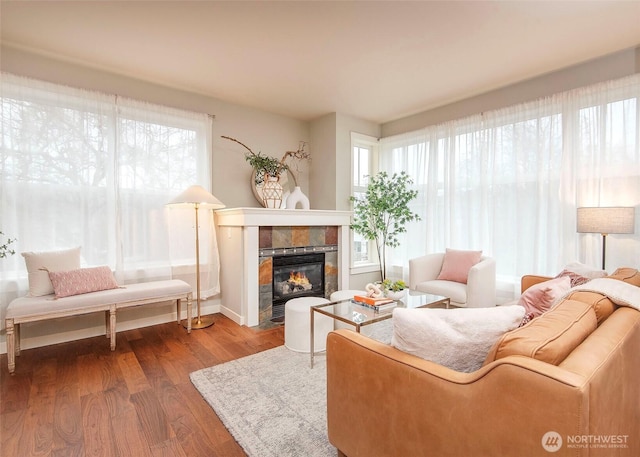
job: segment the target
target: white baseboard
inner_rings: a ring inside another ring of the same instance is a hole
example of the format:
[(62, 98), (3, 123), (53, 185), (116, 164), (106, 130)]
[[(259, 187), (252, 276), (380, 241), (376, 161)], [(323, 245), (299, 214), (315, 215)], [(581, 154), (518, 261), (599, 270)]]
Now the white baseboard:
[(220, 304), (219, 308), (221, 313), (239, 325), (246, 325), (246, 322), (244, 318), (239, 314)]
[[(105, 336), (105, 345), (110, 344), (106, 338), (106, 329), (104, 315), (100, 313), (56, 319), (41, 322), (21, 324), (21, 337), (20, 346), (22, 350), (46, 346), (98, 336)], [(176, 311), (174, 303), (163, 303), (120, 310), (117, 315), (117, 332), (123, 331), (176, 321)], [(202, 302), (201, 315), (220, 313), (221, 307), (219, 297)], [(0, 354), (6, 354), (6, 334), (3, 330), (0, 342)], [(186, 307), (183, 306), (182, 319), (186, 319)], [(193, 313), (194, 317), (197, 312), (194, 305)]]

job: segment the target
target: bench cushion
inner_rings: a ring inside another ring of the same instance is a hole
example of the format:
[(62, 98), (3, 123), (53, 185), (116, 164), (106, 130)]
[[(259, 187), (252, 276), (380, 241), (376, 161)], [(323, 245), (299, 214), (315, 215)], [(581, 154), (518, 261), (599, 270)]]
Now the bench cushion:
[(158, 299), (160, 301), (167, 297), (191, 292), (191, 286), (182, 280), (165, 280), (142, 283), (130, 284), (120, 288), (55, 299), (55, 295), (49, 295), (38, 297), (23, 297), (13, 300), (6, 309), (6, 318), (22, 319), (43, 314), (51, 314), (74, 311), (79, 315), (85, 310), (89, 312), (108, 310), (110, 305), (137, 301)]

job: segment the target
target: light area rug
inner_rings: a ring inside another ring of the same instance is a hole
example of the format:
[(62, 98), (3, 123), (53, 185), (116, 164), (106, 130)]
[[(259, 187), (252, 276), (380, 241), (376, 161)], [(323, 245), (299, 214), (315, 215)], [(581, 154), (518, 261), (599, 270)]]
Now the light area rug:
[[(319, 457), (336, 456), (336, 449), (329, 443), (327, 435), (326, 400), (326, 354), (320, 354), (315, 357), (314, 368), (310, 369), (310, 358), (308, 353), (298, 353), (281, 346), (276, 348), (191, 373), (191, 381), (222, 421), (232, 435), (250, 457), (290, 456)], [(390, 341), (392, 328), (390, 319), (371, 326), (370, 336), (386, 343)]]

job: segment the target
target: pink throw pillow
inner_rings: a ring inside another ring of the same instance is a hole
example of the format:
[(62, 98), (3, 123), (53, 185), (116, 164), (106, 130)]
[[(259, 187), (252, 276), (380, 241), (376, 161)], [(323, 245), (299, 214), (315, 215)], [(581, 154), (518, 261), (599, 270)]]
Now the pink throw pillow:
[(442, 268), (438, 277), (436, 278), (439, 280), (447, 280), (466, 284), (468, 279), (469, 270), (481, 260), (482, 251), (467, 251), (448, 249), (447, 247), (444, 257)]
[(534, 285), (526, 290), (519, 299), (518, 304), (524, 307), (526, 313), (532, 313), (534, 318), (539, 316), (551, 308), (555, 301), (565, 295), (571, 289), (571, 279), (567, 276), (563, 276), (558, 278), (550, 280)]
[(96, 267), (65, 271), (49, 271), (49, 277), (53, 287), (56, 298), (60, 298), (87, 293), (118, 288), (119, 287), (111, 270), (108, 266)]
[(570, 278), (571, 283), (571, 287), (573, 287), (584, 284), (590, 281), (590, 278), (581, 275), (572, 271), (565, 269), (554, 278), (558, 278), (566, 276)]

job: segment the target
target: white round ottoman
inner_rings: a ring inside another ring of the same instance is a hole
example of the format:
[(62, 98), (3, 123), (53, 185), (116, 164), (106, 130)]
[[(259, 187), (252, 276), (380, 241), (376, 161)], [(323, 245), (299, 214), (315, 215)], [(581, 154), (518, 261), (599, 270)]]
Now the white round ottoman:
[[(285, 335), (285, 346), (289, 349), (298, 352), (310, 352), (310, 307), (314, 305), (329, 303), (330, 301), (324, 298), (316, 297), (302, 297), (289, 300), (285, 305), (285, 319), (284, 323)], [(317, 352), (326, 350), (326, 338), (328, 333), (333, 330), (334, 324), (332, 318), (318, 313), (314, 313), (314, 352)]]

